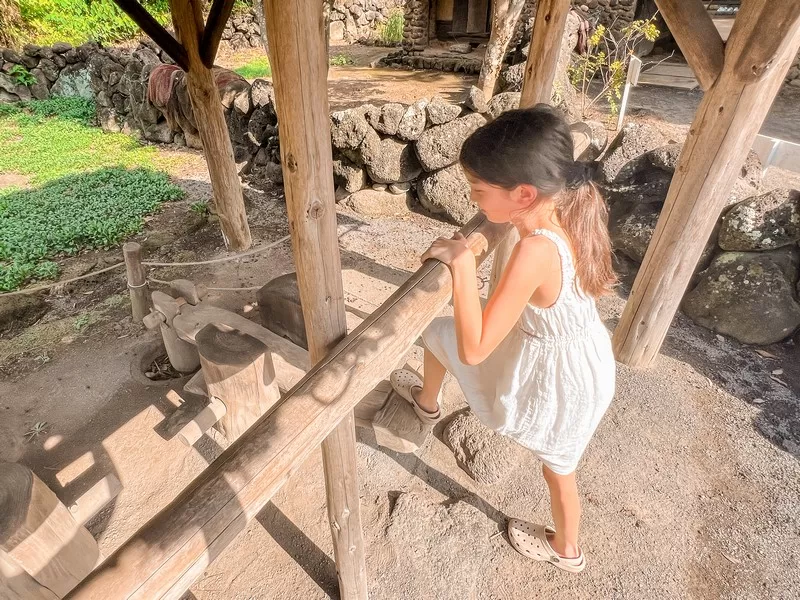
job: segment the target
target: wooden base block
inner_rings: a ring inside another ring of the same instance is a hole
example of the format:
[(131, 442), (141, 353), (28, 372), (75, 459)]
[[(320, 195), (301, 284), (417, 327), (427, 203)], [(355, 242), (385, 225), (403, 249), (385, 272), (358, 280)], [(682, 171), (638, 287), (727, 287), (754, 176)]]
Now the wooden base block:
[(109, 474), (104, 477), (94, 485), (85, 493), (78, 498), (69, 508), (70, 512), (77, 523), (84, 525), (95, 516), (118, 495), (122, 488), (121, 483), (115, 475)]

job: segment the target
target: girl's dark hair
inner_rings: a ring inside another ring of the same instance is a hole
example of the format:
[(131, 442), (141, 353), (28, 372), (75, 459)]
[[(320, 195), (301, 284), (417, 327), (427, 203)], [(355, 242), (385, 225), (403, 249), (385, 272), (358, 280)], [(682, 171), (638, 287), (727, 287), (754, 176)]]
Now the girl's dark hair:
[(563, 117), (549, 105), (539, 104), (532, 108), (507, 111), (491, 122), (475, 131), (463, 144), (460, 159), (463, 168), (486, 183), (510, 190), (524, 183), (536, 188), (540, 197), (554, 200), (560, 224), (569, 237), (575, 253), (577, 273), (581, 288), (589, 295), (595, 297), (608, 293), (617, 281), (613, 271), (611, 243), (608, 231), (608, 213), (606, 204), (593, 181), (594, 163), (576, 162), (573, 157), (574, 149), (571, 132)]

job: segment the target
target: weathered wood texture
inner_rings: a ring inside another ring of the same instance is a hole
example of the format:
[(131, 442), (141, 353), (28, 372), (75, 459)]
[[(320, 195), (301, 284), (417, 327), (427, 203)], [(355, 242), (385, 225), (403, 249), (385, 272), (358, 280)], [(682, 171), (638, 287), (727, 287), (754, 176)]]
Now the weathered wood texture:
[(235, 0), (214, 0), (209, 13), (200, 47), (201, 56), (204, 64), (207, 68), (212, 68), (214, 63), (225, 26), (231, 14)]
[(708, 91), (716, 81), (722, 71), (725, 57), (725, 47), (721, 37), (702, 1), (703, 0), (656, 0), (657, 5), (683, 55), (703, 90)]
[[(327, 87), (328, 58), (327, 31), (322, 4), (316, 0), (298, 0), (289, 4), (278, 0), (264, 0), (265, 18), (267, 23), (276, 98), (286, 201), (299, 289), (311, 362), (316, 364), (346, 335), (347, 330), (337, 229)], [(354, 419), (351, 412), (321, 445), (326, 487), (328, 516), (334, 543), (340, 597), (344, 600), (367, 600), (367, 580), (361, 524), (355, 445)]]
[[(156, 321), (160, 329), (167, 354), (173, 367), (183, 373), (190, 373), (196, 370), (200, 365), (198, 352), (195, 346), (179, 338), (174, 327), (174, 320), (186, 305), (185, 301), (180, 298), (176, 299), (160, 291), (154, 291), (151, 296), (155, 312), (152, 316), (164, 315)], [(150, 320), (150, 316), (145, 320), (147, 324)]]
[(182, 425), (176, 435), (181, 442), (188, 446), (193, 446), (208, 431), (224, 417), (226, 413), (226, 405), (218, 398), (212, 397), (207, 405), (198, 413)]
[(232, 146), (218, 90), (211, 71), (204, 63), (200, 55), (200, 40), (203, 34), (202, 17), (199, 0), (169, 0), (177, 32), (187, 53), (189, 67), (186, 76), (187, 87), (203, 147), (203, 153), (207, 163), (215, 203), (226, 247), (232, 250), (243, 250), (249, 248), (252, 241), (247, 221), (241, 185), (236, 167)]
[(123, 255), (126, 268), (126, 275), (131, 303), (132, 317), (135, 323), (141, 323), (146, 315), (149, 313), (149, 303), (146, 273), (141, 261), (141, 254), (142, 250), (141, 245), (135, 242), (128, 242), (123, 245)]
[(70, 513), (78, 524), (84, 525), (101, 511), (118, 495), (122, 488), (120, 481), (114, 474), (108, 474), (96, 483), (69, 506)]
[[(633, 366), (648, 366), (657, 355), (699, 259), (750, 148), (800, 46), (800, 30), (795, 2), (774, 3), (763, 0), (750, 0), (742, 5), (729, 39), (724, 68), (717, 81), (703, 98), (684, 146), (658, 223), (614, 336), (614, 347), (618, 361)], [(763, 23), (757, 19), (763, 14), (769, 14), (768, 22), (794, 19), (794, 29), (776, 45), (772, 35), (764, 35)], [(761, 57), (765, 46), (773, 47), (776, 53), (755, 66), (763, 74), (759, 80), (750, 80), (754, 64), (741, 54), (747, 52)]]
[(34, 578), (18, 565), (4, 552), (0, 549), (0, 599), (5, 600), (58, 600), (58, 596), (50, 590), (36, 582)]
[(91, 534), (74, 519), (68, 510), (48, 487), (28, 468), (16, 463), (0, 462), (0, 551), (5, 552), (10, 560), (25, 571), (39, 584), (62, 598), (93, 569), (99, 557), (98, 546)]
[(502, 65), (517, 23), (526, 0), (493, 0), (493, 13), (491, 31), (477, 85), (484, 93), (487, 99), (491, 98), (494, 94)]
[(209, 397), (221, 400), (225, 406), (225, 413), (216, 425), (229, 441), (236, 439), (279, 400), (280, 394), (275, 377), (275, 370), (267, 345), (248, 334), (229, 329), (222, 325), (211, 324), (206, 326), (197, 334), (196, 338), (202, 370)]
[(153, 18), (142, 5), (138, 0), (114, 0), (115, 4), (122, 10), (161, 48), (185, 71), (189, 69), (189, 63), (186, 51), (182, 45)]
[[(446, 265), (429, 260), (357, 329), (335, 347), (325, 359), (316, 364), (297, 386), (267, 415), (263, 417), (231, 446), (172, 502), (135, 534), (73, 591), (69, 598), (108, 600), (108, 590), (114, 590), (115, 598), (178, 598), (265, 505), (273, 495), (364, 396), (376, 386), (406, 353), (431, 321), (447, 304), (451, 296), (452, 280)], [(481, 261), (506, 232), (508, 228), (487, 223), (482, 216), (478, 216), (461, 230)]]
[(552, 92), (568, 14), (571, 7), (571, 0), (538, 0), (532, 34), (530, 50), (526, 64), (520, 103), (521, 108), (531, 107), (539, 103), (551, 104)]

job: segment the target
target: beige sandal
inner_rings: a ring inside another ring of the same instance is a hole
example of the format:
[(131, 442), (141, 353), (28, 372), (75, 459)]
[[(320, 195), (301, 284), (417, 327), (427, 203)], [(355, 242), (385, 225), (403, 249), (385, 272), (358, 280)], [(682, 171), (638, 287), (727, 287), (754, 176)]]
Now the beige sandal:
[(511, 544), (522, 555), (537, 561), (549, 562), (558, 568), (569, 572), (576, 573), (583, 571), (586, 565), (585, 557), (582, 550), (577, 558), (568, 558), (562, 557), (556, 553), (550, 545), (548, 539), (548, 534), (554, 535), (555, 531), (552, 527), (532, 524), (518, 519), (510, 519), (508, 526), (508, 533)]
[(430, 424), (434, 424), (441, 420), (442, 416), (441, 409), (437, 398), (437, 409), (435, 413), (429, 412), (419, 406), (412, 393), (413, 388), (422, 388), (423, 382), (415, 373), (405, 369), (400, 369), (391, 373), (390, 380), (393, 389), (403, 398), (410, 403), (416, 414), (423, 423)]

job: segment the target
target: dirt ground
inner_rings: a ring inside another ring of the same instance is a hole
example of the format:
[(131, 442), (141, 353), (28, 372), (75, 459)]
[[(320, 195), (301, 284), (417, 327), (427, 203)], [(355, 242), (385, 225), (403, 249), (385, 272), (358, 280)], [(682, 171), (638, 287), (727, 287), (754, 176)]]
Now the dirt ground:
[[(502, 531), (507, 516), (548, 523), (550, 507), (537, 460), (527, 455), (504, 480), (492, 485), (476, 484), (458, 465), (442, 439), (442, 423), (416, 455), (400, 455), (378, 447), (371, 432), (359, 430), (358, 452), (362, 515), (371, 598), (381, 600), (414, 598), (507, 600), (529, 598), (694, 598), (698, 599), (795, 598), (800, 585), (800, 352), (793, 342), (768, 348), (769, 357), (698, 327), (678, 315), (655, 366), (649, 370), (618, 369), (618, 393), (578, 469), (584, 512), (582, 543), (590, 565), (582, 575), (571, 575), (526, 560), (511, 549)], [(124, 486), (116, 500), (88, 524), (106, 556), (170, 501), (222, 451), (226, 441), (212, 433), (191, 449), (164, 434), (164, 421), (175, 409), (178, 393), (191, 403), (200, 401), (182, 391), (185, 378), (154, 383), (143, 376), (143, 368), (158, 352), (158, 336), (133, 326), (128, 317), (123, 276), (118, 273), (56, 291), (47, 298), (51, 312), (0, 337), (0, 459), (26, 463), (68, 504), (104, 475), (114, 473)], [(318, 450), (226, 551), (206, 571), (186, 597), (200, 600), (321, 599), (338, 597), (320, 458)], [(389, 219), (367, 219), (344, 211), (338, 214), (346, 302), (351, 312), (369, 313), (417, 268), (419, 255), (436, 236), (452, 231), (453, 226), (415, 212)], [(148, 259), (201, 260), (225, 254), (217, 223), (193, 215), (188, 206), (211, 195), (206, 171), (198, 154), (181, 153), (188, 158), (172, 176), (189, 192), (186, 199), (168, 205), (137, 239), (145, 245)], [(352, 66), (353, 75), (331, 75), (331, 98), (348, 101), (409, 101), (442, 89), (458, 94), (470, 80), (450, 74), (411, 73), (400, 79), (372, 71), (364, 82), (361, 67)], [(290, 246), (285, 243), (263, 254), (214, 266), (158, 269), (153, 276), (167, 280), (181, 275), (216, 288), (253, 287), (292, 270)], [(246, 190), (248, 214), (256, 245), (278, 240), (288, 232), (282, 190)], [(677, 92), (639, 88), (634, 105), (641, 115), (678, 130), (686, 127), (692, 115)], [(211, 291), (211, 301), (258, 320), (254, 291)], [(612, 331), (623, 309), (626, 287), (600, 303), (602, 316)], [(800, 131), (800, 117), (780, 99), (770, 121), (785, 131)], [(70, 260), (64, 272), (75, 273), (116, 259), (114, 253), (96, 252)], [(448, 418), (466, 408), (456, 382), (447, 379), (443, 402)], [(23, 436), (36, 422), (47, 422), (46, 433), (27, 443)], [(781, 183), (789, 176), (770, 170), (768, 180)], [(779, 369), (787, 388), (770, 376)], [(91, 315), (81, 327), (74, 326), (81, 315)]]

